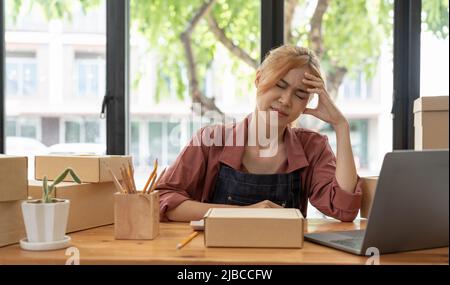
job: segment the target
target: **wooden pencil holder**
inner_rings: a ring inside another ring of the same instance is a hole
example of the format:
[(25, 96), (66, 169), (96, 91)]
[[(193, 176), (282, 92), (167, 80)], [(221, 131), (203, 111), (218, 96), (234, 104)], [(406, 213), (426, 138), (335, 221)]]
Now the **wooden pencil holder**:
[(152, 193), (144, 194), (131, 194), (115, 193), (114, 218), (115, 226), (114, 224), (115, 238), (118, 239), (134, 239), (138, 240), (153, 239), (159, 234), (159, 191), (153, 191)]

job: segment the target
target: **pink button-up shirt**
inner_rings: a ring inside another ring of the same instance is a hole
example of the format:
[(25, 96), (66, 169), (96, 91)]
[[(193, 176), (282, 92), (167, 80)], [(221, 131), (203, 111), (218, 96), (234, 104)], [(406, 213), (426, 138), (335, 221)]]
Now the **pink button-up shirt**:
[[(161, 221), (168, 221), (166, 212), (173, 209), (186, 200), (194, 200), (207, 203), (212, 201), (220, 165), (222, 163), (240, 171), (246, 170), (242, 164), (245, 147), (241, 144), (236, 144), (236, 133), (242, 133), (247, 134), (247, 130), (250, 114), (242, 121), (236, 124), (228, 125), (216, 125), (204, 127), (199, 130), (181, 152), (174, 163), (168, 168), (156, 188), (160, 193), (160, 213)], [(326, 215), (344, 221), (352, 221), (357, 215), (361, 205), (361, 182), (359, 177), (353, 193), (349, 193), (341, 189), (335, 177), (336, 165), (336, 158), (328, 142), (327, 137), (316, 132), (300, 128), (293, 128), (287, 127), (284, 136), (284, 142), (287, 160), (281, 167), (277, 173), (288, 173), (299, 170), (301, 179), (301, 192), (299, 196), (300, 210), (305, 218), (307, 213), (308, 198), (312, 205)], [(202, 136), (208, 136), (212, 137), (222, 131), (222, 143), (218, 145), (202, 144)], [(231, 138), (232, 133), (234, 137), (234, 143), (223, 143), (227, 138)]]

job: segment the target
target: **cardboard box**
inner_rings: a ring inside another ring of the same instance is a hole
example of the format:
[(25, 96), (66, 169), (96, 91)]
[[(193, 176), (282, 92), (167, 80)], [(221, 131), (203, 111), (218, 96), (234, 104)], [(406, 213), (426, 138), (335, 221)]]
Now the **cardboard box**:
[(375, 194), (377, 184), (378, 180), (378, 176), (373, 176), (371, 177), (361, 177), (362, 183), (362, 201), (360, 213), (361, 218), (368, 218)]
[(21, 208), (22, 201), (9, 201), (7, 202), (0, 202), (0, 247), (5, 246), (11, 244), (18, 243), (22, 238), (26, 237), (26, 235)]
[[(114, 194), (116, 191), (114, 184), (112, 182), (98, 183), (85, 183), (79, 184), (72, 182), (63, 182), (57, 185), (53, 193), (53, 197), (70, 200), (70, 205), (67, 229), (67, 233), (110, 224), (114, 223)], [(38, 199), (42, 198), (42, 181), (29, 180), (28, 195), (33, 199)]]
[[(129, 164), (128, 162), (132, 163), (132, 159), (131, 156), (104, 156), (82, 155), (73, 155), (67, 156), (48, 155), (44, 156), (35, 156), (35, 180), (42, 180), (46, 175), (49, 180), (53, 180), (67, 167), (72, 167), (82, 182), (90, 183), (109, 182), (114, 181), (108, 170), (108, 165), (117, 176), (120, 176), (120, 166)], [(63, 181), (73, 181), (72, 177), (69, 174)]]
[(415, 141), (415, 150), (432, 149), (449, 149), (449, 96), (436, 96), (434, 97), (423, 97), (419, 98), (414, 101), (414, 119)]
[(150, 239), (154, 239), (159, 233), (159, 191), (153, 191), (152, 193), (146, 194), (129, 194), (117, 193), (114, 195), (115, 199), (114, 210), (114, 221), (115, 239), (135, 239), (139, 240)]
[(301, 248), (303, 245), (304, 227), (304, 219), (300, 211), (292, 208), (288, 209), (250, 208), (211, 208), (205, 215), (205, 226), (204, 243), (206, 247), (259, 247), (282, 248)]
[(27, 157), (18, 156), (0, 155), (0, 202), (23, 200), (27, 198), (27, 180), (28, 164)]

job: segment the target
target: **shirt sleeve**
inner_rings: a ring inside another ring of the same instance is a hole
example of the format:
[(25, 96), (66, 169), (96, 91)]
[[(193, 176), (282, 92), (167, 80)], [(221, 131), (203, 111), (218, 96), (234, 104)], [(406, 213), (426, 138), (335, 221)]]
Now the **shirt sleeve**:
[(206, 160), (203, 147), (200, 143), (201, 141), (202, 128), (192, 137), (189, 143), (185, 146), (172, 165), (168, 168), (155, 189), (159, 191), (160, 197), (160, 221), (170, 221), (167, 217), (166, 212), (173, 209), (186, 200), (194, 200), (194, 197), (201, 196), (201, 192), (204, 174), (206, 170)]
[(362, 191), (361, 186), (361, 180), (359, 176), (357, 176), (357, 183), (353, 192), (353, 194), (343, 190), (339, 185), (335, 175), (336, 173), (336, 158), (329, 144), (326, 136), (324, 136), (323, 147), (321, 152), (317, 154), (317, 159), (314, 164), (313, 164), (308, 176), (309, 184), (309, 197), (310, 203), (325, 215), (338, 219), (345, 222), (350, 222), (354, 220), (358, 213), (361, 206)]

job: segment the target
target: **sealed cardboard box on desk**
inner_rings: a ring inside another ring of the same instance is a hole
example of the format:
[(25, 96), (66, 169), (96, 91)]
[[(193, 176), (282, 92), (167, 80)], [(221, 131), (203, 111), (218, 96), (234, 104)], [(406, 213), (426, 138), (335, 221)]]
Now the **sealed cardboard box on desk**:
[[(104, 156), (82, 155), (47, 155), (43, 156), (35, 156), (35, 180), (42, 180), (45, 175), (50, 180), (54, 180), (66, 167), (70, 167), (75, 171), (82, 182), (91, 183), (108, 182), (112, 182), (113, 178), (109, 172), (108, 167), (115, 173), (120, 173), (120, 167), (123, 165), (127, 165), (132, 162), (131, 156), (124, 156), (118, 155)], [(67, 176), (63, 181), (73, 181), (71, 177)]]
[[(54, 197), (60, 199), (66, 199), (70, 200), (70, 204), (69, 217), (67, 227), (67, 233), (105, 225), (114, 223), (114, 194), (116, 190), (112, 182), (96, 183), (86, 183), (78, 184), (71, 182), (63, 182), (57, 185), (53, 193)], [(42, 195), (42, 181), (29, 180), (28, 189), (28, 196), (34, 199), (40, 199)]]
[(271, 209), (247, 208), (243, 209), (239, 208), (212, 208), (204, 215), (205, 227), (204, 242), (206, 247), (259, 247), (282, 248), (302, 248), (303, 245), (304, 219), (300, 211), (292, 208), (288, 209)]
[(27, 178), (28, 166), (27, 157), (0, 155), (0, 246), (16, 243), (25, 236), (25, 229), (21, 209), (21, 202), (27, 198)]
[(432, 97), (423, 97), (419, 98), (414, 101), (414, 116), (415, 146), (415, 150), (434, 149), (449, 149), (449, 96), (434, 96)]

